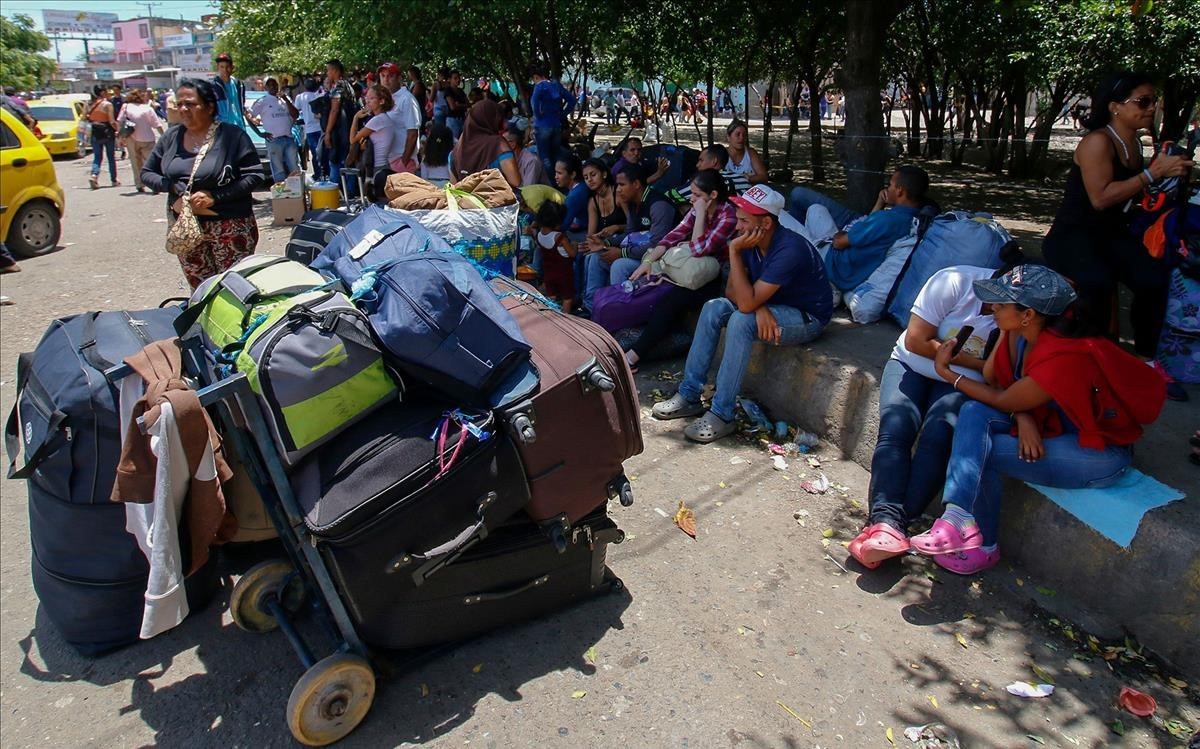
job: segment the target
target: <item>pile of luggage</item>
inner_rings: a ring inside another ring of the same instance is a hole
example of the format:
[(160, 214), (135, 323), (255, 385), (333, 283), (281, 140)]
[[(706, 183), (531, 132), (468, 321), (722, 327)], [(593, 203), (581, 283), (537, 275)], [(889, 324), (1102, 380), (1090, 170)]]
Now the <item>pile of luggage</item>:
[[(185, 304), (142, 312), (88, 313), (54, 322), (35, 351), (20, 358), (18, 396), (6, 433), (11, 476), (28, 479), (35, 589), (49, 618), (72, 645), (85, 654), (99, 654), (144, 637), (143, 600), (160, 551), (126, 530), (128, 508), (112, 490), (124, 431), (146, 425), (130, 417), (124, 378), (138, 379), (119, 364), (156, 340), (175, 338), (183, 352), (181, 370), (162, 379), (197, 391), (222, 438), (211, 446), (234, 467), (235, 479), (223, 483), (227, 508), (261, 526), (264, 506), (290, 557), (267, 609), (259, 573), (245, 575), (230, 600), (235, 620), (246, 629), (265, 628), (298, 578), (309, 595), (320, 594), (333, 622), (345, 611), (347, 647), (410, 648), (462, 639), (514, 621), (541, 615), (598, 591), (621, 588), (605, 563), (605, 547), (624, 538), (607, 513), (608, 500), (633, 501), (622, 463), (643, 450), (636, 386), (618, 343), (592, 322), (565, 315), (530, 286), (486, 271), (402, 212), (372, 208), (356, 216), (324, 212), (297, 227), (294, 240), (325, 243), (309, 267), (286, 257), (250, 256), (202, 284)], [(175, 554), (193, 608), (216, 589), (212, 563), (193, 570), (197, 542), (181, 530)], [(293, 724), (293, 733), (304, 743), (326, 743), (321, 737)]]

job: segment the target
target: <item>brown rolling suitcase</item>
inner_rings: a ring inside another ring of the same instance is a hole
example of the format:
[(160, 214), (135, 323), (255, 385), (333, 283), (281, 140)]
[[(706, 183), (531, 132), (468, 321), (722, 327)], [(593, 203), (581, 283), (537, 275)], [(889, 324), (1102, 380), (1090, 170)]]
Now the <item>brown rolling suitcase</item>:
[(526, 511), (536, 521), (549, 525), (556, 540), (575, 523), (611, 498), (619, 498), (624, 505), (632, 504), (632, 493), (621, 463), (643, 451), (637, 388), (622, 351), (611, 335), (593, 322), (561, 313), (529, 285), (502, 277), (492, 281), (504, 307), (513, 315), (532, 350), (532, 359), (540, 378), (540, 385), (531, 397), (499, 408), (501, 418), (515, 425), (532, 420), (533, 439), (515, 439), (529, 480), (531, 499)]

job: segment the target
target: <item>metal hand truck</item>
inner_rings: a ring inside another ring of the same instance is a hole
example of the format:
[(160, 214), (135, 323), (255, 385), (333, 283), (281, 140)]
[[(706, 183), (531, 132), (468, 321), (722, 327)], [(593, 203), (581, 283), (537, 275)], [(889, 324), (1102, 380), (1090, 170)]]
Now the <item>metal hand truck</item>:
[[(296, 740), (308, 746), (323, 746), (338, 741), (356, 728), (371, 708), (375, 690), (375, 678), (366, 647), (358, 635), (331, 576), (304, 521), (304, 517), (282, 463), (269, 439), (269, 429), (257, 398), (243, 373), (217, 380), (198, 338), (180, 340), (186, 377), (194, 381), (202, 406), (216, 412), (219, 432), (225, 437), (225, 445), (237, 452), (261, 496), (289, 560), (268, 560), (252, 567), (236, 583), (230, 596), (230, 611), (236, 625), (247, 632), (264, 633), (280, 628), (306, 670), (293, 688), (287, 706), (287, 724)], [(307, 603), (335, 645), (334, 652), (318, 661), (293, 622)], [(121, 364), (105, 372), (106, 379), (114, 383), (133, 373), (129, 365)]]

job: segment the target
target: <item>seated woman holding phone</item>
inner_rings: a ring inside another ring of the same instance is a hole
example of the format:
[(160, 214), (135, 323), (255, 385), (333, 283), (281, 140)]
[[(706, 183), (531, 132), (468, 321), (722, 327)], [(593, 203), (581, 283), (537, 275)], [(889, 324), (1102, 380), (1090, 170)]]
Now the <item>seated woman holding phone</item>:
[(1099, 333), (1075, 310), (1076, 292), (1064, 277), (1044, 266), (1020, 265), (998, 279), (972, 282), (978, 300), (990, 304), (1000, 336), (983, 370), (984, 382), (965, 377), (951, 368), (955, 342), (945, 340), (937, 346), (934, 362), (936, 374), (971, 399), (959, 412), (943, 493), (946, 510), (928, 532), (910, 538), (911, 549), (932, 557), (939, 566), (956, 574), (971, 575), (999, 563), (998, 537), (1002, 482), (1005, 477), (1058, 488), (1090, 488), (1108, 486), (1120, 479), (1131, 463), (1131, 447), (1158, 416), (1166, 398), (1166, 382), (1158, 372)]
[(872, 461), (867, 525), (848, 547), (853, 557), (870, 570), (876, 568), (884, 560), (908, 551), (907, 533), (910, 522), (921, 515), (943, 485), (958, 413), (967, 397), (936, 374), (933, 358), (942, 340), (956, 343), (951, 363), (954, 373), (982, 382), (985, 362), (998, 336), (990, 305), (977, 299), (971, 283), (1000, 275), (992, 269), (970, 266), (954, 266), (935, 273), (923, 287), (914, 304), (906, 331), (898, 338), (880, 381), (879, 433)]

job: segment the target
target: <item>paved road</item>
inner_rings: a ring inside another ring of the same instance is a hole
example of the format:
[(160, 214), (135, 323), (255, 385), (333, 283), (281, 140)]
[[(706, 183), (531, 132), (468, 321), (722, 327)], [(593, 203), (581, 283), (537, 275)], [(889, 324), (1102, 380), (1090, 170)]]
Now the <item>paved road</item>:
[[(497, 633), (416, 663), (391, 656), (379, 658), (380, 685), (373, 711), (345, 746), (782, 747), (874, 747), (909, 746), (902, 729), (934, 721), (948, 724), (970, 747), (1171, 747), (1186, 744), (1114, 707), (1121, 683), (1137, 684), (1158, 697), (1163, 717), (1183, 717), (1200, 727), (1200, 708), (1134, 665), (1072, 658), (1075, 643), (1033, 611), (1038, 583), (1004, 564), (975, 581), (956, 579), (915, 558), (863, 576), (847, 563), (843, 544), (860, 526), (867, 476), (858, 466), (821, 452), (822, 470), (844, 490), (809, 496), (800, 487), (803, 473), (815, 470), (798, 460), (787, 472), (775, 471), (760, 447), (746, 440), (704, 447), (685, 444), (676, 425), (644, 420), (646, 452), (629, 463), (638, 503), (612, 512), (629, 536), (610, 553), (610, 567), (625, 581), (626, 593), (598, 598), (551, 618)], [(43, 746), (120, 746), (259, 747), (292, 745), (284, 719), (285, 700), (302, 670), (279, 634), (254, 636), (235, 628), (226, 609), (227, 593), (172, 632), (96, 661), (83, 660), (67, 648), (41, 614), (30, 584), (25, 489), (19, 482), (5, 481), (0, 502), (0, 744), (7, 748)], [(87, 191), (84, 165), (60, 161), (57, 169), (69, 201), (63, 249), (0, 281), (16, 305), (0, 309), (0, 409), (11, 408), (16, 355), (32, 348), (51, 318), (86, 309), (142, 308), (184, 291), (180, 270), (163, 249), (162, 198), (135, 195), (129, 187)], [(1003, 691), (1012, 681), (1040, 679), (1033, 666), (1056, 679), (1058, 691), (1047, 700), (1024, 701)], [(696, 509), (699, 539), (686, 538), (669, 520), (679, 499)], [(259, 250), (280, 253), (287, 231), (266, 228)], [(672, 389), (648, 366), (640, 377), (646, 404), (653, 389)], [(1122, 738), (1107, 726), (1119, 717), (1127, 730)]]

